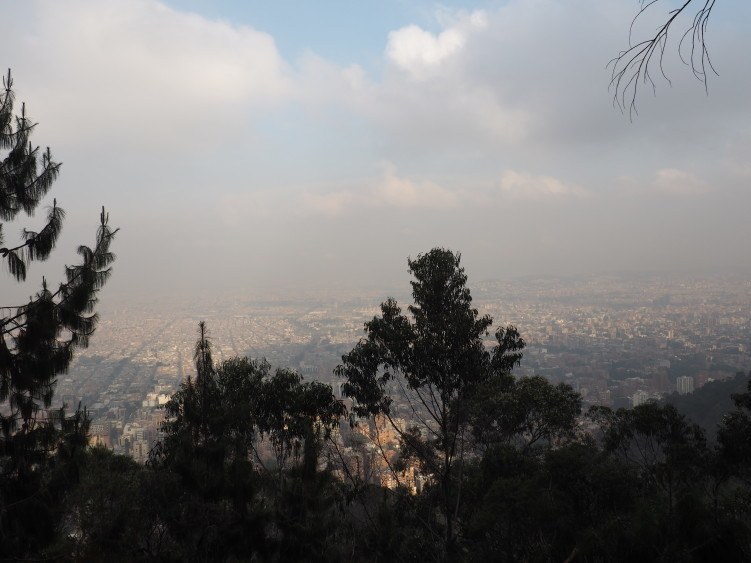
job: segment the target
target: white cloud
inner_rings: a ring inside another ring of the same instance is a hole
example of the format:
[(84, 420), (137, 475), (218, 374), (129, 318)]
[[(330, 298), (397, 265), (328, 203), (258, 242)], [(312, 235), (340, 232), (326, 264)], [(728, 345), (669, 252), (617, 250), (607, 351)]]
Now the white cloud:
[(34, 41), (34, 49), (25, 49), (18, 56), (17, 82), (25, 99), (33, 100), (35, 106), (48, 108), (55, 121), (45, 120), (45, 129), (50, 133), (53, 127), (68, 141), (101, 145), (103, 133), (112, 132), (111, 142), (153, 146), (169, 151), (175, 146), (210, 141), (237, 130), (239, 121), (253, 108), (268, 108), (286, 97), (290, 90), (289, 72), (270, 35), (255, 30), (174, 10), (154, 0), (72, 0), (64, 2), (41, 0), (34, 3), (33, 24), (14, 31), (20, 44)]
[(382, 75), (376, 80), (361, 82), (362, 88), (338, 89), (339, 94), (346, 91), (347, 107), (370, 120), (374, 130), (387, 138), (385, 158), (396, 162), (412, 153), (435, 153), (437, 158), (444, 159), (446, 149), (454, 159), (465, 151), (488, 150), (489, 146), (508, 147), (524, 139), (532, 129), (530, 116), (525, 107), (506, 104), (496, 84), (484, 77), (491, 66), (476, 74), (478, 40), (493, 31), (489, 14), (483, 11), (470, 13), (442, 10), (437, 15), (441, 31), (433, 33), (413, 24), (389, 33), (385, 53), (387, 64)]
[(336, 215), (347, 212), (354, 207), (388, 207), (402, 209), (446, 209), (457, 205), (459, 201), (457, 194), (433, 182), (425, 180), (416, 180), (400, 177), (392, 164), (385, 163), (381, 178), (362, 190), (349, 189), (320, 194), (309, 193), (302, 197), (303, 212), (310, 212)]
[[(748, 206), (743, 174), (747, 174), (748, 73), (747, 40), (739, 23), (728, 22), (711, 42), (722, 75), (711, 79), (709, 97), (690, 75), (676, 69), (673, 89), (659, 86), (656, 98), (645, 92), (634, 124), (611, 107), (606, 63), (625, 43), (634, 6), (613, 0), (508, 0), (485, 12), (438, 11), (436, 29), (407, 25), (382, 36), (382, 58), (344, 67), (309, 50), (294, 61), (284, 61), (272, 35), (249, 27), (178, 11), (153, 0), (27, 0), (13, 3), (0, 20), (4, 65), (13, 68), (19, 101), (26, 100), (32, 118), (41, 124), (33, 138), (65, 162), (63, 175), (53, 194), (73, 211), (79, 202), (104, 202), (123, 231), (117, 250), (125, 260), (129, 243), (136, 258), (144, 246), (127, 242), (146, 222), (151, 231), (179, 232), (187, 256), (197, 220), (202, 223), (201, 235), (220, 258), (236, 259), (225, 247), (241, 248), (249, 239), (277, 265), (285, 247), (293, 265), (302, 239), (309, 248), (348, 256), (354, 247), (368, 246), (371, 255), (408, 255), (418, 245), (449, 244), (468, 252), (507, 230), (542, 233), (573, 248), (596, 230), (610, 232), (613, 244), (631, 245), (632, 221), (618, 222), (624, 205), (653, 213), (639, 216), (649, 234), (664, 228), (668, 209), (672, 227), (702, 230), (680, 214), (689, 211), (705, 220), (704, 207), (714, 206), (713, 233)], [(723, 189), (724, 174), (736, 173), (737, 200), (680, 197), (710, 189), (701, 178), (712, 178), (712, 188)], [(390, 244), (368, 239), (364, 225), (380, 229), (384, 220), (410, 224), (410, 237), (392, 228)], [(564, 260), (561, 253), (536, 254), (533, 247), (515, 248), (524, 263)], [(553, 226), (565, 212), (568, 225), (581, 226), (563, 239)], [(518, 201), (503, 223), (495, 220), (500, 209)], [(369, 167), (381, 159), (391, 163), (375, 174)], [(76, 232), (72, 212), (63, 237)], [(493, 259), (496, 243), (485, 254), (488, 263), (506, 263)], [(750, 10), (745, 4), (732, 10), (742, 16)], [(456, 206), (451, 223), (442, 220)]]
[(360, 189), (347, 189), (321, 193), (307, 193), (300, 200), (302, 214), (318, 213), (329, 215), (340, 215), (364, 208), (418, 209), (438, 211), (461, 207), (470, 214), (496, 206), (504, 199), (525, 200), (536, 202), (553, 202), (574, 198), (579, 199), (588, 197), (592, 193), (581, 187), (550, 176), (536, 175), (509, 170), (503, 173), (496, 190), (451, 190), (430, 180), (420, 180), (400, 176), (392, 163), (384, 163), (381, 178)]
[(589, 194), (586, 190), (574, 184), (569, 184), (550, 176), (522, 173), (507, 169), (502, 175), (499, 187), (502, 194), (515, 198), (522, 199), (544, 200), (557, 199), (563, 197), (582, 197)]
[(418, 79), (424, 78), (443, 63), (460, 51), (465, 45), (467, 37), (474, 29), (483, 29), (488, 23), (484, 12), (478, 11), (468, 15), (464, 14), (451, 24), (454, 24), (436, 35), (413, 24), (396, 30), (389, 33), (386, 51), (387, 58), (398, 68), (406, 72), (411, 78)]
[[(397, 163), (404, 154), (433, 151), (438, 161), (467, 154), (498, 155), (513, 167), (534, 170), (543, 157), (547, 165), (563, 169), (584, 149), (595, 153), (586, 165), (603, 171), (621, 165), (624, 156), (643, 150), (661, 151), (680, 168), (703, 153), (699, 140), (714, 136), (725, 140), (725, 124), (747, 114), (750, 108), (741, 94), (748, 79), (748, 59), (714, 39), (713, 61), (722, 60), (721, 76), (710, 80), (710, 97), (684, 68), (672, 68), (679, 59), (672, 50), (666, 54), (675, 88), (659, 83), (656, 99), (651, 96), (648, 88), (640, 90), (639, 107), (641, 114), (633, 125), (612, 106), (607, 63), (628, 42), (628, 24), (636, 11), (626, 3), (598, 0), (510, 0), (496, 8), (470, 15), (445, 9), (438, 13), (439, 29), (436, 33), (412, 24), (390, 32), (386, 48), (386, 67), (382, 79), (357, 97), (362, 100), (358, 110), (372, 119), (375, 128), (387, 134), (389, 143), (385, 157)], [(740, 41), (737, 30), (729, 36)], [(696, 116), (687, 122), (685, 115)]]
[(387, 54), (390, 60), (398, 67), (417, 77), (426, 70), (439, 64), (464, 46), (464, 37), (458, 30), (454, 29), (445, 30), (436, 36), (415, 25), (410, 26), (391, 32), (388, 39)]

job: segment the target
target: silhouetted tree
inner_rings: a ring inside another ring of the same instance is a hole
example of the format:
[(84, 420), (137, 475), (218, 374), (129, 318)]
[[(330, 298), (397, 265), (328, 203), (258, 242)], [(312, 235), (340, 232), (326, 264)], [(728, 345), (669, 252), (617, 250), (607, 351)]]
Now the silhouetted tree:
[[(64, 444), (66, 435), (85, 441), (85, 414), (80, 412), (72, 419), (66, 421), (63, 411), (39, 414), (50, 407), (57, 376), (67, 371), (76, 347), (87, 347), (98, 318), (94, 311), (98, 291), (108, 279), (114, 256), (108, 249), (116, 231), (108, 226), (108, 216), (103, 207), (95, 247), (80, 246), (81, 264), (65, 268), (65, 281), (53, 290), (43, 278), (41, 290), (25, 304), (0, 303), (0, 552), (21, 558), (44, 545), (40, 537), (34, 546), (24, 545), (18, 534), (34, 534), (32, 521), (23, 518), (37, 511), (40, 500), (47, 492), (40, 474), (46, 463)], [(4, 151), (0, 164), (0, 257), (16, 281), (25, 281), (29, 263), (47, 259), (54, 248), (62, 227), (64, 213), (55, 199), (48, 210), (45, 224), (37, 231), (23, 229), (19, 243), (5, 245), (6, 225), (22, 214), (32, 216), (58, 175), (60, 164), (53, 161), (49, 148), (43, 152), (31, 144), (30, 137), (36, 125), (28, 118), (24, 104), (19, 114), (14, 114), (13, 82), (9, 71), (3, 82), (3, 90), (0, 94), (0, 151)], [(78, 426), (73, 435), (67, 430), (72, 424)]]
[(531, 376), (508, 382), (493, 382), (481, 388), (472, 404), (472, 428), (474, 436), (481, 445), (504, 444), (513, 444), (526, 450), (542, 444), (559, 444), (576, 438), (577, 421), (581, 411), (581, 396), (568, 385), (562, 383), (554, 386), (541, 376)]
[(751, 380), (748, 385), (748, 391), (731, 395), (737, 409), (725, 415), (718, 431), (718, 441), (720, 445), (723, 459), (735, 473), (751, 479)]
[[(514, 326), (496, 330), (496, 346), (489, 352), (484, 341), (493, 322), (489, 316), (482, 316), (472, 307), (470, 291), (466, 286), (467, 278), (460, 264), (460, 255), (445, 249), (436, 248), (409, 261), (409, 271), (415, 278), (412, 284), (414, 304), (408, 307), (409, 315), (404, 315), (394, 298), (381, 304), (381, 315), (364, 324), (367, 338), (361, 340), (350, 353), (344, 355), (335, 373), (347, 380), (342, 389), (354, 401), (353, 412), (359, 416), (383, 415), (402, 439), (403, 455), (415, 457), (428, 473), (438, 492), (445, 528), (443, 536), (445, 552), (451, 558), (456, 548), (456, 521), (461, 503), (461, 480), (469, 445), (470, 401), (481, 387), (493, 381), (512, 381), (511, 370), (521, 359), (524, 342)], [(394, 419), (404, 414), (418, 422), (418, 431), (411, 431)], [(398, 413), (399, 402), (410, 412)]]
[(689, 421), (672, 406), (652, 402), (630, 409), (620, 409), (614, 412), (606, 408), (598, 408), (591, 411), (593, 418), (602, 424), (604, 451), (636, 472), (640, 486), (633, 492), (637, 503), (622, 529), (641, 541), (630, 548), (630, 560), (646, 560), (658, 553), (663, 560), (703, 561), (708, 560), (745, 560), (749, 554), (747, 509), (745, 521), (733, 513), (724, 488), (725, 479), (715, 452), (707, 446), (702, 429)]
[(679, 496), (692, 487), (705, 470), (708, 452), (704, 433), (700, 427), (691, 423), (672, 406), (650, 402), (630, 409), (619, 409), (614, 412), (605, 408), (598, 409), (595, 418), (599, 420), (604, 431), (603, 444), (606, 451), (612, 452), (625, 462), (637, 468), (646, 487), (653, 491), (659, 491), (665, 495), (667, 511), (671, 513)]
[[(211, 345), (205, 324), (201, 321), (194, 356), (197, 374), (196, 379), (188, 378), (165, 406), (166, 418), (162, 426), (166, 437), (152, 451), (149, 464), (153, 469), (177, 473), (186, 493), (180, 500), (181, 509), (169, 523), (172, 537), (183, 547), (185, 558), (223, 559), (228, 557), (268, 559), (274, 553), (283, 560), (311, 559), (311, 554), (326, 552), (322, 525), (330, 519), (331, 484), (317, 475), (316, 469), (322, 441), (345, 413), (343, 403), (334, 398), (331, 387), (317, 382), (303, 383), (300, 375), (289, 369), (278, 369), (272, 374), (269, 362), (234, 357), (215, 366), (211, 356)], [(268, 439), (274, 448), (276, 467), (267, 468), (256, 446), (261, 439)], [(288, 462), (291, 458), (303, 461), (292, 468)], [(274, 533), (267, 531), (273, 524)]]
[(278, 369), (273, 376), (268, 376), (263, 380), (260, 392), (259, 409), (257, 424), (260, 435), (269, 439), (273, 447), (278, 473), (282, 474), (290, 457), (302, 458), (304, 475), (310, 477), (314, 474), (322, 440), (338, 425), (340, 419), (346, 412), (342, 402), (335, 399), (330, 386), (317, 382), (302, 383), (302, 378), (297, 372), (287, 369)]

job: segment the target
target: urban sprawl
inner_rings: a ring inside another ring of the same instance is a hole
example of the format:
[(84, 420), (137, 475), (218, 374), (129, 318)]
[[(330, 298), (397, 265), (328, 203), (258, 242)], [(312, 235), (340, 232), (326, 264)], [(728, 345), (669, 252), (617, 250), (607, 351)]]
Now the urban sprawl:
[[(750, 368), (751, 281), (739, 278), (706, 278), (670, 276), (623, 277), (614, 275), (582, 279), (534, 278), (512, 281), (488, 281), (472, 286), (473, 302), (481, 315), (491, 315), (495, 326), (513, 324), (519, 329), (527, 344), (521, 365), (513, 371), (518, 376), (540, 375), (555, 383), (566, 382), (581, 394), (584, 404), (628, 408), (673, 392), (690, 393), (712, 380), (726, 379)], [(295, 297), (239, 295), (213, 298), (204, 302), (173, 297), (156, 303), (133, 304), (131, 300), (104, 299), (99, 327), (90, 347), (77, 355), (67, 375), (58, 381), (55, 404), (70, 409), (85, 405), (91, 418), (90, 440), (143, 463), (159, 437), (164, 405), (186, 377), (194, 375), (193, 356), (198, 320), (205, 320), (209, 328), (215, 362), (239, 355), (267, 359), (274, 367), (291, 367), (307, 379), (331, 384), (335, 394), (341, 398), (341, 382), (332, 371), (363, 334), (363, 324), (374, 316), (389, 293), (348, 294), (340, 291)], [(390, 426), (373, 421), (351, 427), (343, 424), (331, 441), (341, 459), (363, 478), (391, 486), (395, 475), (383, 467), (398, 449), (398, 437)], [(408, 408), (396, 416), (397, 424), (410, 425)], [(409, 295), (394, 295), (405, 307), (411, 300)]]

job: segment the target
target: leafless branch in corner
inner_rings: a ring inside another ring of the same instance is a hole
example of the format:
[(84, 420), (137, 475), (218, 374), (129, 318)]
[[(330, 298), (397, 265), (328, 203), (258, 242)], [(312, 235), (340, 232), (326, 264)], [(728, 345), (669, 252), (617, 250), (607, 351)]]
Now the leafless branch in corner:
[(612, 68), (610, 88), (613, 92), (613, 103), (623, 112), (628, 111), (630, 117), (637, 113), (636, 100), (640, 86), (649, 85), (655, 93), (656, 85), (654, 78), (658, 72), (670, 84), (671, 82), (665, 72), (663, 64), (669, 36), (678, 20), (695, 8), (693, 16), (678, 43), (678, 53), (682, 62), (690, 67), (695, 77), (707, 87), (708, 70), (717, 75), (710, 58), (706, 42), (706, 30), (716, 0), (684, 0), (681, 6), (669, 11), (666, 21), (658, 27), (655, 33), (651, 38), (634, 43), (632, 39), (634, 26), (647, 10), (658, 4), (663, 5), (665, 0), (639, 0), (641, 7), (631, 23), (629, 34), (629, 48), (622, 52), (608, 63), (608, 67)]

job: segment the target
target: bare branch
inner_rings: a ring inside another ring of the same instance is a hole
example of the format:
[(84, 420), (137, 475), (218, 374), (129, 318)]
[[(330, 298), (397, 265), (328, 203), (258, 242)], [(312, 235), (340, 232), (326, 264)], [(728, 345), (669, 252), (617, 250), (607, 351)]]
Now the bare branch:
[(639, 88), (646, 85), (651, 87), (654, 94), (657, 86), (652, 76), (658, 71), (667, 82), (671, 84), (664, 67), (665, 55), (671, 30), (681, 16), (686, 15), (690, 8), (698, 6), (678, 43), (678, 53), (681, 61), (690, 68), (695, 77), (707, 88), (708, 71), (718, 75), (711, 61), (706, 41), (706, 30), (716, 0), (685, 0), (681, 6), (668, 12), (667, 18), (650, 38), (633, 43), (632, 39), (635, 25), (651, 6), (664, 5), (664, 0), (640, 0), (641, 6), (631, 23), (629, 31), (629, 48), (620, 53), (606, 65), (611, 68), (611, 79), (609, 87), (613, 92), (613, 104), (623, 112), (627, 110), (631, 119), (637, 113), (636, 102)]

